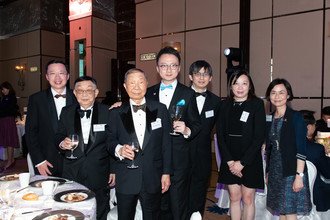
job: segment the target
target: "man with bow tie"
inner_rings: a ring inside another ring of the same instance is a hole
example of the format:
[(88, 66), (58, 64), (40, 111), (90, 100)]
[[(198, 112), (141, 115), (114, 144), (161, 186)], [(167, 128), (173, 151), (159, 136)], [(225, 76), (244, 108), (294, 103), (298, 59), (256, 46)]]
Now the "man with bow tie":
[(204, 211), (207, 191), (211, 174), (212, 158), (211, 141), (212, 139), (213, 129), (217, 120), (220, 108), (220, 98), (211, 92), (207, 90), (207, 88), (212, 79), (212, 68), (209, 63), (203, 60), (198, 60), (191, 64), (189, 71), (189, 77), (192, 83), (191, 87), (195, 92), (195, 97), (201, 121), (201, 130), (195, 138), (190, 142), (190, 162), (191, 160), (189, 187), (189, 216), (198, 211), (203, 215)]
[(50, 88), (36, 93), (30, 96), (29, 98), (26, 123), (25, 128), (26, 134), (25, 134), (28, 150), (32, 160), (32, 162), (35, 167), (35, 173), (46, 176), (50, 175), (60, 177), (62, 174), (62, 170), (63, 158), (60, 152), (54, 143), (54, 138), (58, 125), (58, 120), (63, 107), (77, 102), (72, 91), (66, 87), (69, 76), (66, 65), (62, 61), (56, 60), (52, 60), (47, 64), (46, 71), (46, 78), (50, 85)]
[[(166, 106), (156, 101), (145, 98), (145, 94), (147, 89), (147, 80), (143, 71), (135, 68), (127, 71), (125, 75), (124, 86), (130, 99), (128, 103), (122, 103), (121, 107), (111, 110), (110, 138), (111, 140), (110, 148), (112, 153), (119, 159), (116, 165), (116, 190), (118, 217), (119, 220), (133, 220), (138, 198), (140, 201), (144, 220), (160, 220), (160, 206), (161, 194), (166, 192), (169, 188), (170, 184), (172, 145), (170, 135), (171, 128), (169, 116)], [(139, 150), (138, 154), (132, 148), (132, 142)], [(134, 160), (134, 166), (131, 166)]]
[(171, 175), (171, 185), (169, 193), (165, 194), (162, 199), (162, 214), (161, 219), (167, 219), (182, 220), (189, 219), (188, 212), (188, 183), (190, 167), (189, 155), (190, 147), (190, 141), (197, 135), (201, 128), (200, 125), (200, 120), (193, 90), (177, 81), (177, 78), (180, 71), (180, 64), (181, 58), (179, 52), (171, 47), (165, 47), (158, 52), (156, 59), (156, 69), (161, 78), (161, 82), (149, 88), (148, 89), (146, 97), (159, 102), (165, 104), (169, 112), (182, 100), (184, 100), (183, 110), (181, 119), (177, 121), (174, 121), (172, 129), (181, 135), (172, 136), (173, 146), (173, 175)]
[[(97, 208), (97, 219), (106, 219), (108, 213), (110, 209), (109, 204), (109, 191), (108, 184), (114, 185), (114, 174), (110, 174), (110, 167), (113, 171), (112, 161), (108, 148), (110, 132), (109, 129), (110, 117), (110, 113), (107, 106), (94, 102), (99, 92), (97, 85), (96, 80), (88, 76), (84, 76), (77, 79), (74, 84), (74, 94), (76, 97), (79, 105), (71, 105), (63, 108), (60, 118), (58, 129), (55, 138), (56, 144), (65, 155), (63, 166), (63, 177), (80, 183), (92, 190), (96, 194)], [(78, 146), (71, 154), (75, 156), (70, 158), (72, 143), (70, 137), (73, 134), (77, 134), (79, 138)]]

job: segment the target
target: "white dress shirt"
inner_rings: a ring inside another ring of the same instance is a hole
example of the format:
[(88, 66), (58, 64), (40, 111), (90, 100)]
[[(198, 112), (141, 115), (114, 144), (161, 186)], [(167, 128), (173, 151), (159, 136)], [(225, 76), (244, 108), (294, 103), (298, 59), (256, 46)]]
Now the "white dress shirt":
[(171, 84), (173, 88), (172, 89), (168, 89), (168, 88), (163, 90), (159, 89), (159, 100), (161, 103), (166, 105), (167, 109), (169, 108), (173, 95), (177, 85), (177, 80), (176, 80)]
[[(201, 114), (205, 101), (206, 97), (205, 97), (201, 95), (197, 97), (196, 98), (197, 105), (199, 113), (200, 114)], [(193, 86), (192, 84), (191, 88), (196, 92), (198, 92)], [(206, 88), (205, 90), (202, 92), (206, 92)]]
[[(57, 98), (55, 98), (55, 95), (60, 94), (58, 93), (52, 88), (51, 89), (51, 90), (55, 104), (56, 108), (56, 113), (57, 111), (58, 120), (60, 117), (61, 111), (64, 106), (65, 108), (66, 102), (66, 98), (61, 97)], [(64, 88), (63, 93), (62, 91), (61, 95), (66, 95), (66, 88)]]
[(89, 118), (86, 117), (86, 113), (82, 119), (81, 117), (81, 124), (82, 134), (83, 136), (84, 144), (88, 144), (89, 137), (91, 128), (91, 123), (93, 111), (93, 104), (92, 106), (86, 109), (83, 109), (81, 106), (80, 109), (85, 110), (91, 110), (91, 114)]
[[(145, 132), (146, 126), (146, 112), (142, 111), (144, 110), (139, 110), (136, 112), (133, 111), (133, 109), (132, 105), (136, 105), (136, 103), (132, 100), (130, 99), (129, 101), (132, 114), (132, 116), (135, 132), (137, 136), (140, 148), (142, 149)], [(120, 160), (124, 159), (119, 153), (120, 149), (124, 146), (122, 144), (118, 144), (115, 149), (115, 154)], [(144, 97), (142, 101), (140, 104), (141, 105), (146, 103), (146, 101)], [(122, 143), (131, 145), (133, 143)]]

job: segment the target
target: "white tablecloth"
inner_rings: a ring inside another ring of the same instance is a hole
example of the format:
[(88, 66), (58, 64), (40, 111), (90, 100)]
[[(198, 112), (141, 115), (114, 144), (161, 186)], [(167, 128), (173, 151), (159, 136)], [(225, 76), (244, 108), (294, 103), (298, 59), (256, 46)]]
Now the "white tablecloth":
[[(48, 196), (48, 197), (42, 195), (42, 189), (34, 187), (29, 186), (29, 187), (19, 192), (11, 193), (11, 198), (13, 198), (13, 202), (8, 206), (4, 206), (0, 204), (0, 219), (4, 216), (15, 214), (15, 218), (9, 218), (16, 220), (27, 219), (31, 219), (36, 216), (42, 213), (42, 212), (21, 215), (20, 213), (33, 210), (46, 208), (50, 208), (53, 210), (60, 210), (64, 209), (75, 210), (81, 212), (85, 215), (85, 219), (92, 220), (96, 219), (96, 199), (94, 198), (84, 201), (77, 203), (72, 203), (58, 202), (54, 201), (52, 197)], [(68, 182), (58, 186), (54, 193), (54, 194), (62, 192), (67, 190), (80, 189), (88, 189), (80, 184), (73, 182)], [(0, 189), (2, 190), (7, 189), (12, 190), (19, 189), (20, 185), (18, 180), (13, 181), (0, 181)], [(33, 192), (39, 195), (39, 201), (26, 201), (22, 199), (22, 196), (29, 192)], [(31, 178), (30, 182), (41, 179), (46, 178), (38, 175)]]

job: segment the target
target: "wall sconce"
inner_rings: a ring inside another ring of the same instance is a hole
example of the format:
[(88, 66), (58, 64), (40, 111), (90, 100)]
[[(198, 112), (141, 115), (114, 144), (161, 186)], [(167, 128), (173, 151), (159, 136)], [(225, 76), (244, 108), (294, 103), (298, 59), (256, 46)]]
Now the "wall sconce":
[(168, 42), (163, 42), (163, 48), (168, 46), (172, 47), (180, 53), (181, 51), (181, 43), (179, 42), (170, 41)]
[(21, 89), (23, 91), (25, 86), (25, 82), (24, 71), (26, 69), (25, 65), (17, 65), (16, 64), (15, 69), (19, 74), (18, 85)]

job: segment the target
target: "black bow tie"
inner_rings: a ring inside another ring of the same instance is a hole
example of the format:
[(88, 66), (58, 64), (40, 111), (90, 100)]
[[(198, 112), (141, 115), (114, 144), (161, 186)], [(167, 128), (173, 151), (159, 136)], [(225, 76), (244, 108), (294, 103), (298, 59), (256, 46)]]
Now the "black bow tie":
[(62, 97), (62, 98), (66, 98), (66, 94), (57, 94), (53, 97), (57, 98)]
[(137, 112), (139, 110), (146, 111), (146, 104), (141, 104), (143, 105), (132, 105), (134, 113), (135, 112)]
[(200, 92), (195, 92), (195, 95), (196, 97), (201, 96), (206, 97), (207, 95), (207, 93), (206, 92), (198, 93)]
[(90, 118), (91, 113), (91, 109), (87, 110), (78, 109), (78, 112), (81, 118), (83, 118), (85, 116), (85, 112), (86, 114), (87, 119)]

